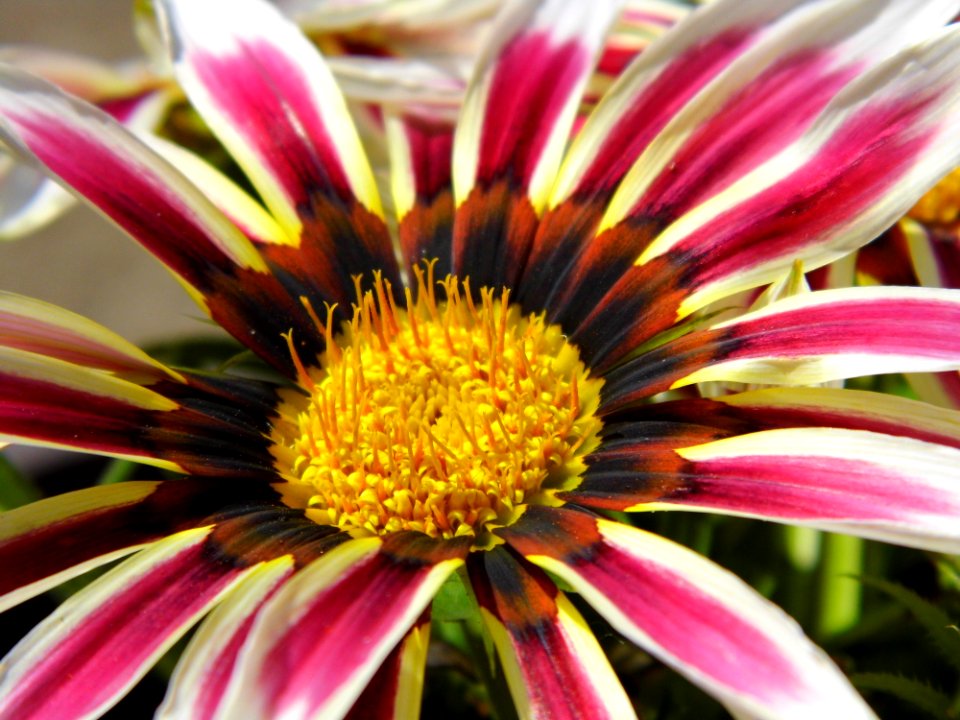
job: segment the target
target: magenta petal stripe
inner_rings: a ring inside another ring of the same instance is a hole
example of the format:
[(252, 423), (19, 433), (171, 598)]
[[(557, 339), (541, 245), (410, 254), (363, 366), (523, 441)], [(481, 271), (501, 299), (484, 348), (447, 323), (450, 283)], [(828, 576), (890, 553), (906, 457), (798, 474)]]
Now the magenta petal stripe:
[(536, 216), (543, 210), (585, 87), (608, 30), (620, 9), (621, 0), (601, 0), (591, 3), (562, 0), (525, 0), (505, 5), (489, 36), (491, 41), (481, 54), (464, 102), (453, 145), (453, 185), (457, 208), (453, 244), (453, 270), (462, 276), (469, 274), (475, 286), (515, 286), (536, 228)]
[(453, 227), (453, 196), (450, 188), (451, 174), (451, 159), (454, 125), (441, 118), (427, 118), (414, 115), (388, 114), (385, 119), (391, 171), (391, 187), (399, 225), (398, 230), (402, 255), (408, 268), (422, 261), (438, 261), (434, 272), (442, 278), (452, 270), (451, 246)]
[(202, 623), (185, 651), (172, 676), (166, 697), (156, 716), (159, 720), (189, 717), (195, 720), (214, 720), (221, 705), (239, 653), (257, 614), (263, 605), (294, 572), (293, 557), (283, 556), (252, 569)]
[(168, 380), (146, 388), (100, 371), (16, 349), (0, 348), (0, 441), (72, 449), (131, 459), (180, 472), (198, 471), (205, 475), (230, 475), (234, 477), (273, 477), (273, 460), (267, 450), (266, 423), (274, 404), (264, 407), (257, 383), (236, 383), (190, 378), (190, 384)]
[[(688, 19), (647, 48), (604, 96), (579, 133), (566, 155), (550, 197), (549, 208), (538, 230), (521, 285), (522, 300), (533, 309), (552, 307), (551, 292), (559, 287), (570, 262), (594, 235), (605, 207), (619, 183), (654, 138), (679, 111), (732, 62), (749, 51), (777, 21), (789, 22), (791, 9), (803, 4), (802, 0), (780, 0), (761, 4), (733, 2), (713, 2), (691, 14)], [(651, 234), (649, 230), (637, 233), (632, 242)]]
[(202, 524), (205, 519), (234, 503), (275, 503), (278, 497), (272, 489), (259, 483), (234, 483), (228, 492), (216, 480), (182, 479), (168, 482), (131, 482), (85, 489), (53, 497), (3, 513), (0, 525), (0, 565), (6, 569), (0, 577), (0, 608), (6, 609), (89, 569), (172, 533)]
[[(595, 364), (610, 364), (639, 341), (712, 302), (749, 287), (776, 280), (797, 257), (810, 269), (832, 261), (872, 239), (909, 207), (931, 183), (960, 161), (960, 135), (955, 130), (960, 121), (960, 31), (952, 26), (926, 42), (885, 61), (843, 89), (800, 139), (662, 231), (598, 305), (588, 304), (589, 313), (571, 337), (592, 349)], [(938, 152), (927, 151), (936, 144)]]
[(500, 547), (487, 552), (474, 554), (470, 565), (472, 585), (477, 595), (484, 621), (496, 647), (520, 717), (576, 720), (580, 718), (623, 720), (636, 717), (631, 703), (598, 642), (577, 610), (542, 571)]
[[(348, 304), (352, 301), (350, 275), (379, 267), (396, 286), (400, 286), (391, 241), (385, 224), (375, 180), (343, 97), (323, 59), (295, 25), (269, 4), (242, 0), (217, 0), (199, 3), (188, 0), (166, 0), (158, 4), (180, 84), (215, 133), (239, 163), (282, 228), (307, 254), (316, 253), (310, 272), (321, 275), (323, 288), (334, 286), (337, 278), (345, 282), (334, 299)], [(296, 254), (270, 252), (271, 259), (289, 272), (301, 270)], [(310, 276), (299, 276), (302, 282), (309, 282)]]
[(399, 533), (382, 538), (374, 537), (348, 541), (298, 573), (273, 597), (256, 622), (234, 679), (237, 688), (224, 712), (248, 718), (343, 718), (382, 662), (415, 622), (449, 573), (462, 563), (470, 541), (438, 541), (416, 533)]
[(774, 720), (807, 720), (812, 717), (874, 718), (873, 714), (831, 661), (805, 637), (796, 623), (733, 575), (691, 551), (650, 533), (572, 510), (531, 506), (517, 524), (496, 532), (531, 561), (571, 584), (616, 629), (722, 701), (732, 711), (746, 717)]
[(194, 296), (219, 324), (278, 368), (293, 372), (288, 349), (281, 333), (294, 329), (305, 352), (321, 353), (323, 347), (319, 338), (310, 344), (307, 339), (316, 337), (315, 326), (298, 300), (299, 294), (308, 294), (320, 308), (346, 280), (334, 273), (323, 287), (319, 277), (307, 288), (295, 288), (292, 293), (271, 274), (265, 260), (250, 241), (185, 177), (106, 114), (65, 95), (51, 85), (11, 68), (0, 67), (0, 137), (18, 156), (38, 162), (131, 235), (183, 279)]
[(603, 290), (632, 264), (646, 247), (651, 235), (672, 224), (797, 140), (844, 85), (906, 44), (943, 25), (957, 10), (954, 3), (870, 3), (842, 2), (806, 8), (788, 20), (771, 27), (765, 37), (729, 67), (676, 115), (628, 172), (613, 197), (590, 249), (572, 263), (571, 274), (562, 292), (551, 300), (551, 310), (572, 302), (574, 307), (555, 316), (571, 322), (584, 316), (578, 307), (590, 307), (602, 296)]
[(895, 372), (938, 371), (960, 367), (960, 336), (954, 331), (960, 322), (960, 292), (940, 289), (867, 287), (824, 291), (788, 298), (729, 322), (695, 332), (643, 354), (606, 374), (599, 413), (607, 415), (649, 396), (668, 389), (712, 380), (781, 385), (805, 385), (864, 375)]
[(669, 507), (748, 516), (809, 526), (955, 554), (960, 548), (960, 450), (913, 439), (862, 431), (827, 428), (776, 429), (744, 435), (678, 450), (676, 454), (688, 462), (678, 488), (660, 499), (626, 509), (635, 510)]
[[(95, 205), (154, 252), (189, 283), (202, 287), (207, 274), (230, 271), (236, 266), (264, 270), (263, 262), (247, 239), (212, 206), (189, 182), (103, 113), (65, 95), (51, 85), (9, 67), (0, 67), (0, 136), (12, 147), (37, 158), (76, 192)], [(108, 187), (103, 177), (110, 177)]]
[[(701, 423), (723, 434), (742, 434), (762, 430), (796, 427), (829, 427), (868, 431), (910, 438), (960, 449), (960, 414), (922, 402), (888, 394), (848, 389), (814, 387), (784, 388), (758, 390), (712, 398), (684, 399), (647, 405), (630, 410), (630, 420), (641, 429), (643, 425), (661, 423)], [(716, 438), (703, 438), (698, 442), (705, 442)], [(698, 444), (683, 440), (686, 445)], [(684, 446), (676, 443), (673, 448)]]
[(171, 644), (228, 589), (244, 576), (243, 568), (210, 554), (207, 547), (210, 527), (182, 532), (155, 543), (61, 605), (55, 613), (37, 627), (11, 651), (0, 667), (0, 718), (22, 720), (57, 717), (66, 719), (93, 716), (109, 707), (138, 680)]
[(430, 633), (429, 612), (425, 612), (400, 643), (390, 654), (378, 670), (346, 716), (346, 720), (404, 720), (421, 716), (421, 703)]
[(180, 375), (167, 368), (116, 334), (81, 316), (44, 302), (7, 292), (0, 292), (0, 346), (20, 349), (81, 365), (105, 370), (131, 380), (145, 382), (166, 378), (180, 379)]

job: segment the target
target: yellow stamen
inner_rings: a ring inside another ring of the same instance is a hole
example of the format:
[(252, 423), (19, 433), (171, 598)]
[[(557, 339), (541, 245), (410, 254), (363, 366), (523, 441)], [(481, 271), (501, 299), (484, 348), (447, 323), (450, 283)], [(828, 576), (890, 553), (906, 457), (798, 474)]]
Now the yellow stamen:
[(908, 213), (908, 216), (918, 221), (931, 224), (949, 224), (955, 222), (960, 214), (960, 167), (951, 172), (921, 198)]
[(566, 342), (560, 329), (509, 304), (509, 293), (483, 288), (475, 306), (467, 283), (450, 277), (435, 283), (433, 263), (414, 270), (416, 288), (405, 291), (407, 309), (398, 309), (388, 283), (375, 274), (372, 291), (359, 292), (352, 319), (334, 340), (329, 309), (324, 323), (307, 307), (329, 344), (317, 367), (305, 369), (289, 336), (288, 341), (303, 393), (291, 394), (279, 409), (272, 436), (278, 469), (291, 485), (283, 495), (292, 504), (304, 501), (308, 517), (355, 532), (383, 534), (407, 529), (438, 537), (474, 535), (478, 544), (489, 542), (489, 530), (513, 522), (527, 502), (549, 502), (554, 491), (574, 486), (584, 469), (582, 457), (596, 447), (600, 422), (594, 417), (602, 381), (591, 379), (575, 348)]

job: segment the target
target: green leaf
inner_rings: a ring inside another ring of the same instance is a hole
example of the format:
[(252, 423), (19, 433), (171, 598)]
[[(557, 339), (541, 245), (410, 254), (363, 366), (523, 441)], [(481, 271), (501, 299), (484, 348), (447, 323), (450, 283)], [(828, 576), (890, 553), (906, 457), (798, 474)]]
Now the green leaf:
[(0, 453), (0, 510), (7, 510), (27, 504), (41, 498), (41, 494), (28, 477), (22, 473), (6, 458)]
[(891, 694), (933, 717), (940, 719), (945, 718), (951, 705), (951, 699), (943, 693), (920, 681), (893, 674), (881, 673), (857, 673), (850, 676), (850, 680), (858, 690), (871, 690)]
[(860, 577), (861, 582), (882, 592), (891, 597), (908, 610), (926, 630), (939, 654), (948, 662), (960, 670), (960, 633), (956, 632), (956, 622), (950, 619), (942, 610), (905, 587), (873, 577)]
[(476, 601), (471, 597), (472, 590), (468, 588), (459, 572), (455, 572), (450, 575), (434, 597), (431, 614), (434, 621), (466, 621), (473, 618), (477, 614)]
[(132, 460), (119, 459), (115, 459), (108, 463), (97, 481), (98, 484), (103, 485), (112, 484), (128, 480), (140, 465)]

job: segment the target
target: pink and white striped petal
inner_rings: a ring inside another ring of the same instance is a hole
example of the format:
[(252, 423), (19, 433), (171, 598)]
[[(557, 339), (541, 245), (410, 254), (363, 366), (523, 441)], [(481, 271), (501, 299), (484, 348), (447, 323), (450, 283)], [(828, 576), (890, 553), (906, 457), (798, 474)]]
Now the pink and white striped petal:
[(67, 96), (49, 84), (11, 68), (0, 68), (0, 138), (26, 159), (35, 158), (77, 193), (120, 225), (191, 285), (205, 287), (215, 272), (232, 273), (237, 267), (265, 271), (263, 261), (247, 238), (184, 177), (103, 112)]
[[(927, 41), (884, 62), (843, 89), (801, 137), (660, 232), (584, 320), (577, 334), (607, 337), (606, 346), (618, 346), (609, 363), (666, 326), (715, 301), (747, 288), (775, 280), (798, 256), (809, 269), (831, 262), (872, 239), (904, 212), (937, 180), (960, 161), (960, 28), (951, 26)], [(643, 311), (651, 302), (637, 299), (644, 291), (660, 298), (653, 310)], [(626, 323), (624, 317), (639, 318)]]
[(218, 560), (206, 547), (211, 527), (182, 532), (157, 542), (63, 603), (49, 618), (35, 628), (9, 654), (0, 666), (0, 718), (23, 720), (56, 717), (66, 719), (96, 716), (114, 704), (204, 612), (245, 575), (244, 568)]
[(796, 141), (847, 83), (911, 43), (943, 27), (960, 9), (960, 3), (950, 0), (913, 3), (864, 3), (850, 1), (810, 4), (769, 27), (763, 38), (722, 72), (670, 121), (628, 172), (610, 202), (599, 232), (637, 214), (666, 223), (692, 210)]
[(741, 716), (774, 720), (806, 720), (811, 717), (874, 718), (873, 714), (826, 655), (811, 643), (792, 619), (731, 574), (690, 550), (650, 533), (572, 510), (531, 506), (517, 524), (496, 532), (528, 559), (567, 582), (618, 631), (677, 670)]
[(679, 456), (688, 461), (680, 487), (674, 493), (654, 502), (627, 509), (636, 510), (673, 508), (741, 515), (801, 525), (949, 553), (960, 553), (960, 449), (912, 439), (864, 431), (829, 428), (796, 428), (753, 433), (677, 450)]
[(429, 613), (425, 613), (411, 629), (378, 670), (346, 716), (346, 720), (404, 720), (421, 716), (421, 704), (430, 633)]
[(707, 381), (719, 381), (782, 385), (811, 385), (857, 376), (897, 372), (941, 371), (960, 367), (960, 337), (954, 332), (960, 321), (960, 291), (924, 288), (867, 287), (821, 291), (788, 298), (732, 320), (692, 333), (643, 354), (607, 374), (600, 411), (606, 414), (657, 392)]
[(447, 540), (437, 541), (415, 533), (402, 533), (384, 537), (372, 537), (348, 541), (302, 570), (280, 589), (257, 619), (227, 694), (229, 702), (222, 711), (227, 715), (248, 718), (335, 718), (344, 717), (378, 668), (419, 617), (447, 576), (462, 563), (470, 544)]
[(143, 141), (187, 177), (227, 217), (251, 240), (261, 243), (295, 245), (296, 241), (288, 236), (273, 217), (245, 190), (205, 160), (187, 149), (156, 135), (144, 133), (139, 136)]
[(536, 212), (543, 210), (585, 86), (607, 32), (620, 12), (621, 0), (605, 0), (590, 4), (560, 0), (526, 0), (507, 6), (490, 32), (490, 41), (481, 54), (463, 107), (454, 145), (454, 188), (457, 206), (464, 203), (476, 185), (486, 186), (508, 175), (515, 186), (526, 191)]
[(391, 113), (385, 117), (388, 147), (390, 158), (391, 188), (397, 217), (401, 249), (406, 265), (410, 267), (424, 260), (429, 261), (436, 259), (439, 265), (435, 270), (440, 278), (451, 271), (450, 249), (453, 233), (454, 203), (450, 188), (453, 124), (442, 119), (429, 119), (411, 115), (404, 116)]
[(861, 430), (905, 437), (960, 448), (960, 413), (948, 411), (924, 402), (884, 393), (823, 387), (785, 387), (764, 389), (722, 396), (709, 400), (684, 400), (647, 406), (640, 410), (640, 417), (680, 419), (722, 427), (728, 426), (732, 429), (749, 428), (745, 431), (793, 427), (809, 427), (816, 426)]
[(453, 142), (453, 185), (456, 208), (453, 244), (453, 271), (470, 277), (478, 286), (515, 286), (534, 236), (537, 218), (544, 208), (585, 88), (608, 33), (624, 0), (603, 0), (591, 3), (562, 0), (526, 0), (505, 4), (487, 39), (466, 95)]
[(184, 652), (171, 678), (166, 697), (155, 715), (160, 720), (213, 720), (222, 704), (236, 660), (255, 618), (265, 603), (294, 572), (294, 559), (288, 555), (264, 563), (254, 568), (233, 588), (229, 594), (203, 621)]
[(0, 441), (95, 451), (100, 454), (137, 460), (176, 471), (180, 466), (159, 457), (152, 457), (150, 449), (131, 442), (131, 431), (157, 415), (175, 410), (179, 407), (177, 403), (147, 388), (97, 370), (14, 348), (0, 347)]
[(74, 313), (44, 302), (12, 293), (0, 292), (0, 346), (22, 350), (113, 373), (131, 381), (144, 384), (161, 379), (183, 380), (179, 374), (156, 361), (123, 338), (94, 322)]
[(207, 519), (232, 503), (276, 503), (276, 495), (269, 487), (259, 483), (235, 484), (227, 495), (217, 480), (186, 478), (161, 483), (134, 481), (88, 488), (48, 498), (3, 513), (0, 520), (0, 565), (5, 569), (0, 578), (0, 610), (5, 610), (92, 568), (129, 553), (144, 545), (176, 532), (209, 523)]
[(771, 281), (796, 257), (802, 257), (806, 268), (815, 268), (837, 259), (869, 241), (907, 211), (931, 185), (960, 162), (960, 28), (953, 26), (876, 67), (839, 93), (805, 135), (666, 230), (638, 260), (640, 264), (667, 251), (678, 253), (692, 252), (710, 260), (699, 265), (688, 281), (692, 294), (679, 306), (679, 318), (734, 292)]
[(291, 238), (299, 238), (305, 211), (310, 210), (312, 193), (349, 204), (356, 200), (376, 215), (383, 216), (376, 183), (340, 90), (323, 60), (299, 29), (267, 3), (244, 0), (216, 0), (200, 3), (184, 0), (165, 0), (158, 5), (180, 84), (212, 129), (243, 168), (276, 219)]
[[(157, 489), (158, 482), (126, 482), (117, 484), (84, 489), (48, 498), (2, 513), (0, 525), (0, 557), (5, 571), (0, 582), (0, 611), (3, 611), (91, 569), (133, 552), (145, 542), (156, 539), (149, 534), (144, 537), (110, 537), (109, 518), (141, 504)], [(76, 540), (77, 532), (84, 529), (90, 530), (89, 541), (81, 551)]]
[(550, 718), (554, 720), (576, 720), (580, 718), (623, 720), (636, 717), (631, 703), (596, 638), (576, 608), (543, 572), (500, 548), (479, 554), (483, 560), (471, 566), (471, 581), (478, 598), (483, 619), (496, 647), (519, 716), (523, 718)]
[[(534, 286), (526, 295), (542, 295), (557, 318), (571, 325), (578, 323), (663, 230), (703, 202), (795, 141), (846, 83), (887, 56), (947, 22), (956, 10), (951, 0), (918, 3), (780, 2), (758, 4), (720, 1), (700, 9), (642, 55), (610, 89), (571, 146), (536, 241), (528, 277)], [(551, 289), (541, 276), (544, 262), (556, 266)]]

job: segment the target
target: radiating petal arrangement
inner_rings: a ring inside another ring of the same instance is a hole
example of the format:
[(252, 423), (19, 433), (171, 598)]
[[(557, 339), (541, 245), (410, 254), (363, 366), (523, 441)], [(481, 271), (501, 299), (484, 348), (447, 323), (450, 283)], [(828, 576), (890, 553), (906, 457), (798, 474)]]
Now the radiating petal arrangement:
[[(739, 578), (686, 547), (632, 525), (626, 513), (670, 511), (732, 515), (829, 530), (934, 551), (960, 553), (960, 413), (904, 398), (817, 384), (879, 373), (953, 371), (960, 367), (960, 289), (879, 286), (803, 293), (721, 321), (707, 307), (781, 278), (797, 262), (816, 269), (866, 244), (906, 212), (960, 160), (960, 29), (948, 24), (960, 5), (946, 0), (717, 0), (687, 14), (616, 1), (528, 0), (462, 3), (463, 18), (502, 5), (479, 50), (456, 119), (386, 89), (375, 117), (388, 145), (390, 198), (383, 198), (348, 103), (327, 62), (294, 22), (265, 0), (156, 0), (157, 15), (179, 88), (236, 163), (217, 169), (190, 148), (152, 136), (20, 69), (0, 65), (0, 142), (111, 219), (169, 268), (206, 313), (257, 357), (260, 378), (168, 367), (95, 323), (39, 301), (0, 293), (0, 440), (135, 460), (168, 471), (167, 479), (130, 481), (69, 492), (0, 514), (0, 608), (6, 609), (102, 564), (120, 562), (66, 601), (0, 661), (0, 719), (95, 717), (107, 711), (195, 624), (158, 718), (410, 718), (420, 711), (433, 599), (455, 580), (472, 601), (521, 718), (632, 717), (636, 710), (588, 623), (594, 616), (713, 696), (739, 718), (874, 717), (842, 672), (790, 617)], [(456, 3), (350, 3), (325, 16), (332, 29), (382, 11), (398, 26), (431, 8), (454, 23)], [(711, 380), (764, 387), (708, 399), (681, 390)], [(673, 24), (653, 42), (608, 39), (611, 30)]]

